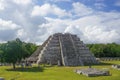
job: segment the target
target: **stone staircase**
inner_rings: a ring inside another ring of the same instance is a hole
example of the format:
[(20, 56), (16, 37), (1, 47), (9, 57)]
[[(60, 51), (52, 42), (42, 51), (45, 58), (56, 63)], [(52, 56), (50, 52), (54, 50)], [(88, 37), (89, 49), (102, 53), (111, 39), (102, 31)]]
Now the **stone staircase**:
[(36, 54), (39, 54), (37, 58), (38, 59), (37, 62), (38, 64), (43, 63), (52, 64), (52, 65), (56, 64), (55, 65), (59, 63), (59, 65), (68, 66), (82, 66), (88, 64), (88, 65), (91, 64), (96, 64), (97, 62), (95, 58), (83, 42), (75, 35), (74, 35), (67, 33), (63, 34), (61, 33), (57, 33), (52, 35), (44, 42), (45, 43), (41, 46), (43, 46), (41, 51), (39, 51), (39, 49), (35, 52), (39, 52)]
[(63, 59), (62, 59), (64, 62), (64, 64), (62, 65), (67, 66), (72, 66), (83, 65), (82, 61), (81, 61), (77, 55), (76, 49), (74, 43), (70, 34), (66, 34), (60, 37), (60, 41), (62, 49), (62, 54), (61, 54)]

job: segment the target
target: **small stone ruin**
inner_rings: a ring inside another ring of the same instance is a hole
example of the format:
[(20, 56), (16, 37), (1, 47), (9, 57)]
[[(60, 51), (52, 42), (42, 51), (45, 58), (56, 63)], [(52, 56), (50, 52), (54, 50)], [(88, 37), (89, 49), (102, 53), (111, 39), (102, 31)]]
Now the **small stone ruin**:
[(112, 65), (112, 69), (113, 68), (120, 70), (120, 64), (118, 65)]
[(101, 70), (93, 68), (88, 68), (84, 69), (80, 69), (74, 71), (77, 72), (75, 73), (82, 74), (89, 77), (102, 76), (109, 76), (110, 74), (111, 73), (107, 70)]
[(103, 57), (98, 59), (102, 60), (100, 61), (120, 61), (120, 57)]

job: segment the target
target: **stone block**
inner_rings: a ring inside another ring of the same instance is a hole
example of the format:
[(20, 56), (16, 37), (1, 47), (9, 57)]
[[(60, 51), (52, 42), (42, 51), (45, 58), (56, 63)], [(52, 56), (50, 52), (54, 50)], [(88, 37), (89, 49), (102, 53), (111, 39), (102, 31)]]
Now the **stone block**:
[(102, 76), (109, 76), (110, 74), (110, 72), (109, 71), (101, 70), (93, 68), (89, 68), (85, 69), (82, 69), (74, 71), (79, 74), (82, 74), (89, 77)]

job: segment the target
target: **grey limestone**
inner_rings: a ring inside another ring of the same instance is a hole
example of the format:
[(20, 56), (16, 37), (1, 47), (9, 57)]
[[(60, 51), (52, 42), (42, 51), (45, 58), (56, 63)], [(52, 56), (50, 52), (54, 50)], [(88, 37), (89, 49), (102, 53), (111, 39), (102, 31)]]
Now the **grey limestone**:
[(37, 62), (38, 64), (45, 63), (55, 65), (53, 64), (57, 65), (58, 63), (58, 65), (69, 66), (80, 66), (92, 64), (96, 64), (98, 63), (96, 59), (92, 53), (90, 52), (88, 47), (86, 47), (86, 46), (80, 39), (77, 35), (75, 35), (68, 33), (63, 33), (65, 34), (59, 33), (58, 33), (51, 35), (45, 42), (44, 44), (43, 42), (43, 47), (40, 52), (38, 51), (37, 55), (38, 53)]
[(114, 68), (120, 70), (120, 63), (119, 65), (117, 64), (113, 65), (112, 64), (112, 68)]
[(109, 76), (110, 74), (111, 73), (107, 70), (101, 70), (93, 68), (88, 68), (84, 69), (80, 69), (74, 71), (77, 72), (75, 73), (82, 74), (89, 77), (100, 76)]

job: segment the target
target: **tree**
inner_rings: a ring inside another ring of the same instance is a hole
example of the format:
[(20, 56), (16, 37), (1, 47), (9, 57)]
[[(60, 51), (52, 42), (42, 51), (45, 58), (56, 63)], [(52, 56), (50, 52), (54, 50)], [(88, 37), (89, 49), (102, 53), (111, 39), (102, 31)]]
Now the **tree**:
[(24, 57), (29, 57), (37, 48), (37, 46), (35, 44), (31, 43), (24, 43), (24, 46), (26, 50), (26, 53)]
[(31, 43), (27, 43), (23, 42), (18, 38), (17, 39), (10, 41), (9, 41), (6, 43), (4, 43), (0, 44), (0, 62), (12, 63), (13, 65), (14, 70), (15, 68), (16, 61), (17, 62), (21, 62), (22, 59), (24, 58), (24, 59), (29, 56), (36, 50), (37, 46), (35, 44)]
[(0, 52), (0, 62), (4, 62), (4, 58), (3, 53), (4, 53), (1, 49)]
[(109, 43), (107, 44), (89, 44), (87, 45), (90, 49), (93, 54), (97, 57), (120, 57), (120, 44), (113, 43)]
[(5, 49), (6, 44), (5, 43), (1, 43), (3, 44), (0, 44), (0, 62), (4, 63), (5, 61), (4, 57)]
[(10, 63), (14, 64), (13, 65), (14, 70), (15, 68), (15, 66), (16, 62), (20, 62), (21, 60), (24, 56), (25, 50), (22, 46), (22, 41), (19, 41), (21, 40), (17, 38), (17, 39), (12, 41), (8, 41), (6, 44), (5, 55), (5, 62)]

